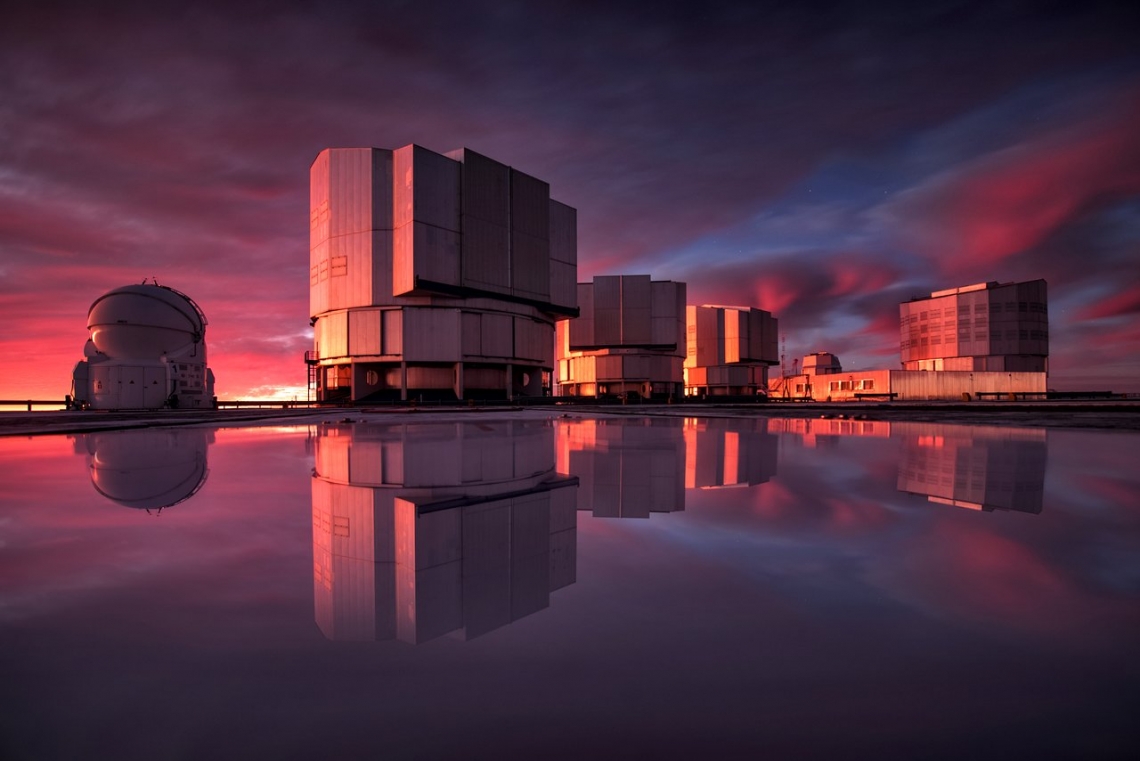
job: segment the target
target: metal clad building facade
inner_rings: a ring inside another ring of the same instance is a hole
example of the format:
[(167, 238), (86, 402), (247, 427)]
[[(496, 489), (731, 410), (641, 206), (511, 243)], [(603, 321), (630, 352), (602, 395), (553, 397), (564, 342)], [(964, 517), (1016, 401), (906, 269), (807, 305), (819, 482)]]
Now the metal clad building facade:
[(778, 363), (778, 321), (767, 311), (752, 308), (712, 306), (688, 306), (686, 310), (687, 351), (684, 366), (686, 396), (752, 396), (765, 393), (768, 383), (768, 367)]
[(1019, 283), (983, 283), (935, 292), (928, 298), (917, 299), (900, 304), (900, 346), (903, 368), (907, 370), (983, 371), (998, 372), (1047, 372), (1048, 344), (1048, 317), (1046, 283), (1043, 279)]
[(685, 354), (685, 283), (670, 281), (652, 281), (649, 275), (596, 276), (592, 282), (576, 284), (580, 317), (557, 324), (558, 393), (565, 396), (621, 396), (634, 395), (644, 398), (665, 398), (681, 395), (683, 388), (683, 365)]
[(555, 320), (576, 315), (576, 211), (550, 198), (549, 184), (466, 149), (442, 155), (411, 144), (395, 150), (367, 148), (327, 149), (318, 155), (311, 168), (310, 297), (315, 349), (307, 357), (318, 399), (510, 398), (520, 395), (539, 396), (551, 393)]

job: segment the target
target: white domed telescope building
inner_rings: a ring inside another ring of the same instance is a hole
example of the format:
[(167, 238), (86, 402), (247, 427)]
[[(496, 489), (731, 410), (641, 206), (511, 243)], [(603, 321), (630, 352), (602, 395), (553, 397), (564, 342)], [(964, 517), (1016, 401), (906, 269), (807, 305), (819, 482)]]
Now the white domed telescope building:
[(96, 299), (89, 309), (88, 320), (89, 338), (84, 349), (85, 358), (75, 366), (72, 387), (73, 405), (78, 408), (108, 409), (208, 408), (215, 405), (213, 372), (207, 367), (205, 336), (207, 321), (203, 312), (190, 297), (170, 287), (145, 283), (115, 288)]

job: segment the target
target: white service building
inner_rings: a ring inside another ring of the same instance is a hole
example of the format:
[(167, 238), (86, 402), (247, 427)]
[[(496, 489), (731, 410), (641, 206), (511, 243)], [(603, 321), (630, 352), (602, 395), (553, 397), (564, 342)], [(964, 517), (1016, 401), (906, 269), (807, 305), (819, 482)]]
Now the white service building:
[(306, 357), (317, 400), (510, 398), (551, 394), (555, 321), (576, 315), (576, 210), (553, 199), (547, 183), (465, 148), (442, 155), (412, 144), (395, 150), (371, 148), (325, 149), (311, 166), (310, 299), (315, 348)]
[(84, 358), (73, 369), (71, 404), (80, 409), (115, 410), (119, 409), (208, 408), (215, 406), (213, 373), (207, 366), (205, 336), (207, 321), (200, 307), (187, 295), (169, 287), (145, 282), (114, 289), (96, 299), (89, 309), (87, 324), (90, 334), (84, 349)]

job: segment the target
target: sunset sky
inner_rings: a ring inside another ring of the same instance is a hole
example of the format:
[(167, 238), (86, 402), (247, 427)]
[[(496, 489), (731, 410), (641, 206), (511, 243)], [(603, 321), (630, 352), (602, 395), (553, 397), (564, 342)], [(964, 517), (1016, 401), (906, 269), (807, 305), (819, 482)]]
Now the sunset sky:
[(690, 303), (738, 304), (771, 310), (779, 320), (788, 358), (832, 350), (849, 369), (899, 366), (898, 302), (938, 289), (990, 280), (1047, 279), (1050, 300), (1051, 388), (1140, 390), (1140, 13), (1119, 2), (1058, 3), (1043, 13), (1031, 2), (840, 3), (346, 2), (316, 3), (24, 3), (3, 13), (0, 43), (0, 398), (62, 399), (84, 345), (88, 305), (107, 290), (153, 277), (194, 297), (210, 320), (206, 337), (220, 399), (305, 396), (303, 352), (311, 346), (308, 301), (308, 171), (315, 154), (327, 147), (422, 145), (441, 153), (464, 145), (549, 182), (552, 196), (578, 209), (580, 281), (598, 274), (645, 274), (688, 282)]

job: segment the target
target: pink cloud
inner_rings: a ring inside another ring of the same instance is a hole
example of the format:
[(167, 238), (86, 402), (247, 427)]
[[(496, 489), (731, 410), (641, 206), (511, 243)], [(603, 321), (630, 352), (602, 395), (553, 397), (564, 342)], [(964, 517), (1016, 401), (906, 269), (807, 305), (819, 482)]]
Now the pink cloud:
[(1140, 141), (1135, 140), (1140, 127), (1140, 85), (1133, 84), (1094, 114), (1066, 128), (1033, 137), (1011, 147), (984, 156), (960, 168), (947, 172), (907, 193), (888, 208), (901, 229), (903, 242), (924, 257), (934, 259), (947, 277), (978, 277), (980, 273), (992, 272), (997, 263), (1037, 245), (1071, 219), (1102, 199), (1128, 196), (1140, 192)]

